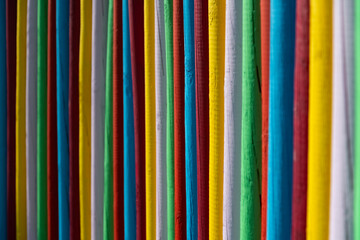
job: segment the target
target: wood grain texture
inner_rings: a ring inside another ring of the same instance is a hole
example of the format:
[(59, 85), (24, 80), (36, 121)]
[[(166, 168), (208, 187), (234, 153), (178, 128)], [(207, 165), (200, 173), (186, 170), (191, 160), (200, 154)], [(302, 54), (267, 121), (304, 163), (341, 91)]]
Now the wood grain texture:
[(69, 152), (69, 174), (70, 178), (69, 187), (70, 223), (70, 239), (80, 239), (80, 211), (79, 188), (79, 51), (80, 25), (80, 0), (70, 0), (69, 13), (69, 80)]
[(209, 157), (209, 79), (209, 65), (208, 32), (208, 0), (194, 0), (194, 18), (195, 62), (195, 86), (196, 108), (197, 161), (197, 188), (198, 194), (197, 198), (198, 202), (198, 239), (209, 239)]
[(23, 150), (26, 148), (26, 77), (26, 43), (27, 9), (27, 0), (18, 1), (17, 10), (17, 19), (16, 52), (17, 56), (16, 67), (16, 124), (15, 128), (16, 134), (15, 138), (16, 140), (16, 239), (27, 239), (27, 229), (26, 225), (27, 221), (27, 207), (25, 199), (26, 199), (26, 151)]
[(69, 107), (68, 109), (69, 103), (69, 0), (63, 1), (56, 1), (56, 60), (57, 70), (56, 68), (57, 91), (56, 95), (57, 99), (57, 126), (58, 148), (58, 193), (59, 199), (58, 203), (59, 209), (59, 239), (70, 239), (69, 231), (70, 227), (69, 220)]
[(27, 0), (27, 44), (26, 55), (27, 53), (26, 62), (26, 176), (27, 198), (26, 196), (27, 204), (27, 239), (32, 240), (37, 240), (37, 231), (35, 231), (37, 223), (37, 192), (36, 173), (37, 175), (36, 167), (37, 149), (36, 145), (37, 133), (37, 0)]
[(167, 168), (166, 161), (166, 107), (166, 70), (165, 47), (165, 32), (164, 9), (164, 0), (155, 0), (155, 83), (156, 127), (156, 239), (160, 240), (163, 239), (167, 239), (168, 234), (167, 229), (167, 193), (166, 172)]
[(224, 147), (223, 143), (224, 137), (224, 127), (223, 123), (224, 117), (224, 90), (223, 92), (224, 82), (225, 52), (225, 2), (220, 0), (210, 0), (208, 5), (209, 31), (209, 131), (209, 215), (209, 239), (222, 239), (222, 224), (223, 184), (223, 167)]
[(260, 78), (261, 74), (260, 63), (261, 65), (260, 36), (260, 6), (258, 0), (253, 1), (244, 0), (243, 5), (243, 29), (242, 38), (243, 44), (242, 59), (242, 111), (241, 146), (241, 178), (240, 237), (242, 239), (250, 239), (248, 238), (260, 239), (261, 233), (261, 163), (261, 82)]
[(332, 78), (332, 3), (324, 0), (310, 0), (310, 56), (309, 60), (310, 64), (309, 69), (309, 118), (308, 163), (308, 184), (307, 207), (307, 239), (327, 239), (329, 235), (329, 210), (330, 188), (331, 139)]
[[(355, 92), (354, 93), (354, 146), (360, 146), (360, 109), (357, 104), (360, 102), (360, 1), (358, 0), (354, 2), (354, 38), (354, 72), (355, 76), (354, 87)], [(360, 238), (360, 206), (358, 203), (360, 200), (360, 148), (354, 147), (354, 201), (353, 205), (354, 211), (354, 239)]]
[(354, 56), (353, 52), (354, 40), (354, 20), (353, 1), (343, 1), (333, 0), (333, 53), (332, 51), (333, 62), (332, 75), (333, 79), (332, 93), (333, 91), (332, 106), (331, 149), (330, 214), (329, 231), (329, 239), (353, 239), (353, 192), (354, 140), (354, 67)]
[(165, 41), (166, 63), (166, 101), (167, 105), (166, 118), (166, 155), (167, 161), (166, 165), (167, 171), (167, 226), (168, 234), (167, 238), (170, 240), (173, 240), (175, 236), (175, 232), (174, 201), (174, 89), (174, 80), (173, 57), (173, 0), (164, 0), (164, 10), (165, 32)]
[(184, 40), (185, 70), (185, 122), (185, 165), (186, 199), (186, 225), (187, 239), (198, 239), (197, 222), (197, 208), (197, 164), (196, 125), (196, 113), (195, 90), (195, 64), (194, 41), (194, 0), (184, 0), (183, 3)]
[(292, 186), (293, 154), (293, 91), (295, 39), (295, 1), (272, 1), (270, 8), (270, 58), (269, 93), (269, 127), (268, 172), (267, 217), (267, 240), (290, 238), (291, 233)]
[(224, 110), (225, 114), (224, 119), (224, 180), (223, 195), (224, 199), (223, 208), (223, 239), (240, 239), (240, 194), (241, 180), (240, 176), (241, 172), (241, 118), (242, 76), (242, 1), (229, 0), (226, 4), (225, 57), (224, 99)]
[(7, 225), (7, 235), (8, 239), (16, 239), (16, 163), (15, 135), (16, 103), (16, 43), (17, 1), (10, 0), (6, 0), (6, 72), (7, 76), (6, 78), (7, 100), (6, 98), (7, 110), (7, 159), (7, 208)]
[(80, 235), (81, 239), (91, 239), (91, 161), (90, 163), (91, 155), (91, 96), (91, 40), (92, 18), (91, 20), (92, 12), (92, 0), (80, 0), (80, 36), (79, 59), (79, 183), (80, 205)]
[(48, 214), (47, 218), (48, 222), (48, 239), (58, 239), (59, 234), (58, 227), (58, 183), (57, 160), (58, 155), (57, 146), (57, 123), (56, 81), (57, 81), (56, 76), (56, 0), (48, 0), (48, 25), (47, 40), (48, 38), (47, 47), (47, 119), (47, 200)]
[(123, 46), (122, 41), (122, 0), (114, 0), (114, 12), (113, 35), (113, 67), (114, 65), (113, 74), (113, 181), (114, 203), (114, 238), (115, 240), (124, 238), (124, 159), (123, 136), (123, 57), (122, 50)]
[(108, 0), (93, 0), (92, 23), (92, 40), (91, 91), (91, 236), (93, 240), (101, 239), (103, 235), (103, 212), (104, 190), (104, 146), (105, 142), (104, 138), (105, 120), (105, 89), (106, 67), (106, 52), (107, 34), (108, 8)]
[(136, 189), (136, 238), (141, 240), (146, 238), (146, 225), (145, 178), (145, 94), (144, 71), (144, 15), (143, 13), (144, 9), (143, 0), (138, 1), (136, 0), (128, 0), (129, 13), (131, 57), (133, 93), (134, 117), (135, 154)]
[(297, 1), (296, 24), (296, 37), (294, 85), (294, 105), (293, 132), (294, 136), (293, 155), (293, 175), (292, 220), (292, 239), (306, 239), (306, 219), (307, 197), (307, 176), (308, 154), (308, 123), (309, 81), (309, 9), (309, 0), (302, 0)]
[(181, 0), (173, 0), (173, 43), (174, 89), (173, 87), (174, 95), (174, 178), (175, 192), (174, 197), (175, 213), (175, 239), (186, 239), (186, 197), (185, 174), (185, 130), (184, 121), (185, 123), (184, 114), (184, 84), (185, 86), (184, 77), (184, 40), (183, 17), (183, 5)]
[(261, 29), (261, 83), (262, 115), (262, 171), (261, 175), (262, 177), (261, 188), (262, 186), (261, 195), (261, 239), (266, 240), (267, 208), (267, 199), (268, 159), (268, 136), (269, 128), (268, 124), (269, 114), (269, 59), (270, 37), (270, 0), (260, 0), (260, 7)]
[(146, 239), (156, 239), (156, 118), (155, 111), (156, 107), (155, 102), (155, 19), (154, 0), (144, 0), (144, 26), (145, 68), (145, 139), (146, 143), (145, 145), (146, 157), (145, 161), (146, 183)]
[(136, 194), (135, 171), (134, 126), (133, 96), (132, 88), (131, 65), (130, 35), (129, 28), (128, 0), (123, 0), (122, 14), (123, 20), (123, 82), (123, 101), (124, 106), (123, 110), (124, 118), (124, 239), (136, 239)]
[(109, 0), (108, 13), (107, 36), (106, 63), (105, 93), (105, 121), (104, 144), (104, 190), (103, 223), (103, 240), (112, 240), (114, 237), (114, 205), (113, 182), (113, 76), (113, 16), (114, 10), (113, 6), (114, 0)]
[(37, 87), (38, 85), (37, 94), (37, 143), (37, 212), (37, 232), (39, 240), (47, 239), (48, 235), (48, 224), (47, 217), (48, 213), (47, 200), (47, 46), (47, 34), (48, 0), (38, 0), (37, 26), (38, 40), (38, 72)]

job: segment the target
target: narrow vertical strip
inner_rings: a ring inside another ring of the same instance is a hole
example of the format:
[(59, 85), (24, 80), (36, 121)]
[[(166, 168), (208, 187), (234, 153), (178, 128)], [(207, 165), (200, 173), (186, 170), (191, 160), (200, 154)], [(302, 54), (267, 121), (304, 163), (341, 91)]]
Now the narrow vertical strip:
[(330, 206), (329, 239), (333, 240), (338, 239), (353, 239), (353, 170), (354, 132), (353, 123), (354, 103), (353, 99), (354, 95), (353, 88), (354, 90), (354, 53), (353, 55), (354, 47), (354, 27), (354, 18), (353, 1), (345, 0), (346, 1), (333, 0), (333, 50), (332, 54), (333, 58), (333, 69), (332, 67), (333, 80), (332, 93), (333, 91), (332, 106), (331, 159)]
[(144, 0), (144, 27), (145, 71), (145, 131), (146, 129), (145, 137), (146, 145), (145, 143), (146, 159), (145, 163), (146, 181), (146, 239), (156, 239), (156, 118), (155, 111), (156, 107), (155, 102), (155, 19), (154, 0)]
[(37, 24), (38, 28), (38, 62), (37, 66), (38, 70), (37, 83), (37, 194), (37, 222), (38, 220), (37, 228), (38, 240), (46, 240), (48, 236), (47, 217), (47, 140), (47, 46), (47, 30), (48, 0), (38, 0)]
[(269, 114), (269, 58), (270, 36), (270, 0), (260, 0), (261, 36), (261, 93), (262, 103), (261, 105), (262, 113), (262, 170), (261, 174), (262, 178), (261, 187), (262, 187), (261, 194), (261, 239), (266, 240), (267, 208), (267, 194), (268, 164), (268, 134), (269, 128), (268, 124)]
[(270, 13), (270, 68), (269, 99), (269, 141), (268, 170), (267, 228), (267, 240), (291, 238), (292, 181), (293, 159), (293, 92), (295, 37), (295, 0), (287, 1), (287, 2), (275, 0), (271, 2)]
[(105, 109), (105, 89), (106, 67), (106, 51), (107, 37), (108, 5), (108, 0), (97, 0), (93, 2), (92, 21), (92, 41), (91, 92), (91, 236), (93, 240), (100, 239), (103, 237), (103, 212), (104, 190), (104, 139), (105, 127), (104, 123)]
[(56, 3), (56, 61), (57, 67), (56, 71), (57, 89), (57, 126), (58, 148), (58, 200), (59, 208), (59, 240), (66, 240), (70, 238), (69, 231), (69, 157), (69, 111), (68, 107), (69, 93), (69, 0), (58, 1)]
[(90, 161), (91, 157), (91, 76), (91, 46), (92, 38), (91, 40), (92, 18), (91, 20), (92, 12), (92, 0), (80, 0), (80, 36), (79, 69), (79, 183), (80, 205), (80, 233), (81, 239), (90, 239), (91, 235), (91, 165)]
[(145, 190), (145, 106), (144, 71), (144, 4), (143, 0), (136, 1), (134, 0), (128, 0), (129, 14), (130, 37), (132, 77), (133, 87), (134, 125), (135, 153), (136, 188), (136, 239), (145, 239), (146, 235), (146, 213)]
[(327, 239), (329, 235), (329, 211), (330, 189), (330, 173), (331, 151), (331, 130), (332, 88), (332, 2), (324, 0), (310, 0), (310, 56), (309, 60), (310, 64), (309, 69), (309, 123), (308, 154), (308, 184), (307, 207), (307, 239)]
[(22, 240), (23, 239), (27, 239), (27, 227), (26, 229), (27, 218), (26, 214), (27, 212), (26, 203), (25, 198), (26, 200), (26, 151), (23, 150), (26, 148), (26, 116), (25, 118), (26, 110), (26, 42), (27, 0), (18, 1), (17, 10), (17, 29), (16, 42), (17, 48), (16, 52), (17, 56), (16, 67), (16, 137), (15, 135), (16, 143), (16, 239)]
[(103, 240), (112, 240), (114, 237), (114, 226), (113, 221), (114, 215), (113, 210), (113, 0), (109, 0), (107, 34), (106, 68), (105, 91), (105, 118), (104, 149), (104, 202), (103, 231)]
[[(241, 167), (241, 134), (242, 88), (242, 1), (232, 0), (228, 0), (226, 4), (225, 59), (224, 94), (224, 176), (223, 196), (224, 198), (223, 209), (223, 239), (240, 239), (240, 217)], [(258, 111), (258, 107), (254, 111)], [(256, 90), (251, 90), (255, 92)]]
[(293, 132), (294, 136), (293, 153), (293, 176), (292, 209), (292, 239), (297, 240), (306, 239), (306, 220), (307, 198), (307, 176), (308, 154), (308, 123), (309, 81), (309, 16), (310, 12), (309, 5), (309, 0), (298, 0), (296, 8), (296, 39), (294, 85), (294, 103)]
[(209, 11), (208, 15), (209, 19), (209, 75), (209, 135), (209, 239), (222, 239), (222, 222), (223, 218), (222, 213), (223, 195), (223, 167), (224, 147), (223, 143), (224, 137), (224, 127), (223, 123), (224, 117), (224, 79), (225, 57), (225, 2), (218, 0), (209, 0)]
[(261, 166), (262, 160), (261, 156), (262, 152), (261, 145), (261, 113), (261, 77), (260, 24), (260, 7), (259, 0), (244, 0), (243, 7), (243, 29), (242, 38), (243, 44), (242, 55), (243, 59), (242, 64), (242, 91), (241, 148), (241, 186), (240, 229), (240, 239), (247, 239), (252, 238), (257, 239), (261, 239)]
[(122, 46), (123, 48), (122, 39), (123, 39), (122, 32), (122, 0), (114, 0), (113, 43), (113, 63), (114, 67), (113, 72), (113, 158), (113, 174), (114, 204), (114, 238), (115, 240), (124, 238), (124, 164), (123, 135), (123, 61)]
[(7, 150), (6, 152), (7, 144), (7, 116), (6, 112), (7, 108), (7, 82), (6, 61), (7, 57), (6, 34), (6, 0), (0, 0), (0, 92), (0, 156), (0, 238), (7, 239)]
[(70, 182), (69, 184), (70, 224), (70, 239), (80, 239), (80, 212), (79, 189), (79, 48), (80, 26), (80, 0), (70, 0), (69, 18), (69, 93), (69, 169)]
[(187, 239), (198, 239), (197, 222), (197, 177), (197, 162), (196, 127), (196, 113), (195, 90), (195, 63), (194, 40), (194, 0), (183, 0), (184, 16), (184, 34), (185, 76), (185, 145), (186, 193), (186, 219)]
[(133, 95), (132, 87), (131, 66), (130, 36), (129, 25), (128, 0), (123, 0), (123, 5), (122, 9), (123, 25), (123, 110), (124, 120), (123, 125), (124, 133), (124, 175), (124, 239), (136, 239), (136, 194), (135, 171), (134, 127)]
[(27, 202), (27, 240), (37, 240), (37, 235), (36, 227), (37, 221), (37, 185), (36, 168), (37, 148), (36, 146), (37, 130), (37, 59), (37, 0), (27, 0), (27, 43), (26, 76), (26, 172)]
[(174, 83), (173, 92), (174, 90), (174, 179), (175, 193), (174, 197), (175, 213), (175, 239), (185, 239), (186, 235), (186, 198), (185, 175), (185, 133), (184, 124), (185, 122), (184, 115), (184, 50), (183, 7), (182, 0), (173, 0), (173, 49)]
[(164, 0), (155, 0), (155, 90), (156, 96), (155, 100), (156, 112), (156, 239), (167, 239), (168, 234), (167, 227), (167, 203), (166, 199), (167, 195), (166, 172), (167, 168), (166, 161), (166, 88), (166, 71), (165, 38), (164, 4)]
[(166, 66), (166, 109), (166, 155), (167, 163), (166, 161), (167, 181), (167, 230), (168, 234), (167, 239), (170, 240), (174, 240), (175, 235), (174, 199), (174, 133), (174, 93), (173, 86), (174, 88), (173, 55), (173, 0), (164, 0), (164, 10), (165, 32), (165, 44)]
[(358, 104), (360, 103), (360, 1), (356, 0), (354, 3), (354, 10), (355, 14), (354, 19), (354, 69), (355, 75), (354, 88), (355, 90), (354, 97), (354, 157), (354, 198), (353, 202), (354, 214), (353, 212), (354, 220), (353, 218), (354, 224), (353, 228), (354, 230), (354, 239), (360, 238), (360, 204), (358, 204), (360, 201), (360, 148), (355, 146), (359, 146), (360, 142), (360, 108)]
[(6, 0), (6, 53), (7, 75), (7, 212), (7, 235), (8, 239), (16, 239), (16, 192), (15, 188), (16, 180), (16, 162), (15, 135), (16, 103), (15, 105), (16, 97), (16, 42), (17, 0)]
[(198, 226), (198, 240), (204, 240), (209, 238), (209, 158), (209, 72), (208, 25), (208, 0), (194, 0), (194, 23), (195, 57), (195, 75), (196, 119), (197, 151), (197, 184), (198, 218), (197, 222)]
[(47, 136), (47, 184), (48, 230), (48, 239), (58, 239), (58, 185), (57, 162), (57, 118), (56, 85), (56, 0), (48, 0), (48, 21), (47, 64)]

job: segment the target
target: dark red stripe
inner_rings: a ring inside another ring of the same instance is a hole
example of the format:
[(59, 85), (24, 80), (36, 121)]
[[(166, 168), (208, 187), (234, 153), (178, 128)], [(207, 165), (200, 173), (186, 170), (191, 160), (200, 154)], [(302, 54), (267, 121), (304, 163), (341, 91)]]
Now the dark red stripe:
[(209, 63), (208, 42), (208, 0), (195, 0), (194, 5), (194, 21), (195, 43), (195, 73), (196, 95), (196, 114), (197, 136), (197, 176), (198, 198), (198, 240), (205, 240), (209, 239), (209, 188), (208, 184), (209, 178), (209, 103), (208, 99), (209, 93), (209, 72), (208, 68)]
[(266, 240), (266, 233), (267, 195), (267, 185), (268, 145), (268, 124), (269, 102), (269, 53), (270, 35), (270, 0), (261, 0), (260, 4), (261, 14), (261, 47), (262, 81), (261, 85), (262, 109), (262, 183), (261, 206), (261, 239)]
[(306, 219), (307, 197), (307, 164), (308, 160), (307, 156), (308, 152), (308, 105), (309, 73), (309, 0), (297, 0), (297, 6), (296, 29), (296, 37), (294, 89), (294, 153), (293, 172), (293, 187), (292, 218), (292, 239), (306, 239)]
[(173, 0), (173, 42), (174, 64), (174, 170), (175, 174), (174, 178), (175, 186), (175, 197), (174, 201), (175, 205), (175, 239), (179, 240), (182, 239), (186, 239), (186, 199), (185, 176), (185, 150), (184, 107), (184, 50), (183, 15), (183, 4), (181, 0)]
[(69, 95), (69, 167), (70, 181), (69, 186), (70, 222), (70, 239), (75, 240), (80, 239), (80, 225), (79, 190), (79, 48), (80, 26), (80, 0), (70, 0), (69, 13), (70, 15), (69, 24)]
[(16, 239), (16, 223), (15, 178), (15, 140), (15, 119), (16, 97), (16, 43), (17, 9), (17, 0), (6, 0), (6, 32), (7, 56), (6, 54), (7, 62), (7, 238), (11, 240)]
[(57, 111), (56, 98), (56, 0), (48, 0), (48, 36), (47, 40), (48, 45), (47, 58), (47, 69), (48, 67), (47, 76), (47, 183), (47, 197), (48, 219), (48, 239), (58, 239), (58, 199), (57, 156), (57, 116), (56, 109)]
[(134, 117), (134, 127), (135, 149), (135, 160), (136, 182), (136, 235), (138, 240), (146, 239), (146, 222), (145, 215), (146, 217), (145, 188), (145, 100), (144, 77), (144, 31), (143, 0), (128, 0), (129, 14), (130, 37), (131, 53), (132, 76), (133, 86), (133, 95)]
[(122, 43), (122, 0), (114, 0), (113, 42), (113, 172), (114, 212), (114, 239), (117, 240), (124, 239), (124, 195), (123, 152), (123, 86)]

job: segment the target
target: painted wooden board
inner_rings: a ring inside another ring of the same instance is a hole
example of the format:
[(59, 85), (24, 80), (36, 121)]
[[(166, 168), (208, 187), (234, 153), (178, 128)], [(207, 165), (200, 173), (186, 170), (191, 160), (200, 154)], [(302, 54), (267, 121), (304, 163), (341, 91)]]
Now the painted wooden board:
[(198, 217), (198, 239), (209, 239), (209, 183), (208, 179), (209, 175), (209, 84), (208, 80), (209, 80), (208, 26), (208, 0), (194, 0), (194, 38), (195, 42), (194, 46), (195, 54), (195, 84), (196, 106), (196, 119), (197, 151), (197, 183)]
[(243, 43), (242, 54), (242, 111), (241, 122), (242, 126), (241, 131), (241, 178), (240, 237), (242, 239), (250, 239), (248, 238), (260, 239), (261, 233), (261, 178), (260, 174), (261, 170), (261, 94), (261, 82), (260, 78), (261, 74), (260, 63), (261, 65), (260, 38), (260, 5), (258, 0), (244, 0), (243, 5), (243, 16), (242, 39)]
[(354, 114), (354, 47), (354, 33), (353, 29), (354, 23), (354, 1), (344, 0), (345, 1), (333, 0), (333, 47), (332, 51), (333, 63), (332, 74), (333, 80), (332, 91), (333, 95), (332, 102), (331, 153), (330, 210), (329, 235), (329, 239), (353, 239), (353, 168), (354, 160), (353, 156), (354, 150)]
[(145, 66), (145, 140), (146, 141), (145, 148), (146, 156), (145, 163), (146, 185), (146, 239), (156, 239), (156, 119), (155, 110), (156, 106), (155, 99), (155, 19), (154, 0), (144, 0), (144, 26)]
[(167, 239), (168, 234), (167, 227), (167, 195), (166, 172), (167, 168), (166, 161), (166, 107), (166, 70), (165, 47), (165, 33), (164, 10), (164, 0), (156, 0), (155, 3), (155, 82), (156, 128), (156, 239)]
[(183, 3), (184, 40), (185, 68), (185, 170), (186, 192), (186, 230), (188, 239), (198, 239), (197, 220), (197, 177), (197, 156), (196, 133), (196, 112), (195, 89), (195, 69), (194, 34), (194, 0), (184, 0)]
[[(357, 104), (360, 102), (360, 1), (354, 1), (354, 10), (355, 14), (354, 29), (354, 66), (355, 81), (354, 103), (354, 115), (355, 113), (354, 122), (354, 146), (358, 146), (359, 146), (360, 142), (360, 109)], [(354, 147), (354, 209), (354, 239), (360, 238), (360, 205), (356, 203), (360, 202), (360, 148)]]
[(7, 75), (7, 141), (7, 212), (7, 235), (8, 239), (16, 239), (16, 147), (15, 137), (16, 101), (16, 43), (17, 1), (7, 0), (6, 3), (6, 53)]
[(26, 165), (27, 209), (27, 240), (37, 240), (37, 231), (35, 231), (37, 223), (37, 169), (36, 165), (37, 151), (36, 143), (37, 135), (37, 0), (27, 0), (27, 43), (26, 76)]
[(26, 199), (26, 151), (23, 150), (26, 148), (26, 43), (27, 9), (27, 0), (18, 1), (17, 8), (17, 15), (16, 54), (16, 107), (16, 137), (15, 135), (16, 143), (16, 239), (27, 239), (27, 207), (25, 199)]
[(306, 239), (306, 219), (307, 197), (307, 180), (308, 150), (308, 123), (309, 81), (309, 9), (309, 0), (297, 0), (296, 15), (296, 38), (294, 80), (294, 101), (293, 132), (294, 136), (293, 155), (293, 176), (292, 209), (292, 239)]
[(113, 208), (114, 204), (113, 199), (113, 130), (113, 62), (113, 0), (109, 0), (107, 34), (106, 66), (105, 93), (105, 118), (104, 149), (104, 199), (103, 232), (103, 239), (110, 240), (114, 238), (114, 215)]
[(1, 0), (0, 3), (0, 50), (0, 87), (1, 91), (0, 96), (0, 154), (0, 238), (7, 238), (7, 150), (7, 113), (6, 115), (7, 107), (7, 86), (6, 57), (7, 59), (6, 52), (6, 0)]
[(270, 37), (270, 0), (260, 0), (261, 36), (261, 87), (262, 109), (262, 173), (261, 188), (262, 186), (261, 195), (261, 239), (266, 240), (267, 208), (267, 198), (268, 160), (268, 136), (269, 128), (268, 124), (269, 114), (269, 59)]
[(223, 167), (224, 147), (223, 143), (224, 139), (224, 82), (225, 52), (225, 2), (220, 0), (215, 1), (209, 1), (208, 18), (212, 21), (209, 21), (209, 239), (222, 239), (223, 199)]
[(48, 227), (48, 239), (57, 239), (59, 235), (58, 230), (58, 177), (57, 164), (58, 160), (57, 143), (57, 107), (56, 94), (57, 90), (56, 67), (56, 0), (48, 0), (47, 36), (48, 40), (47, 45), (47, 187)]
[(307, 239), (327, 239), (329, 235), (329, 211), (330, 189), (331, 139), (332, 80), (332, 3), (325, 0), (310, 0), (310, 30), (309, 87), (309, 124), (308, 157), (308, 185), (307, 208)]
[(295, 1), (281, 1), (273, 0), (270, 5), (270, 62), (269, 95), (269, 121), (268, 178), (267, 209), (267, 240), (291, 238), (291, 231), (292, 176), (293, 164), (293, 90), (295, 35)]
[(91, 155), (91, 75), (91, 42), (92, 18), (91, 20), (92, 12), (92, 0), (80, 0), (80, 30), (79, 75), (79, 183), (80, 205), (80, 233), (81, 239), (89, 239), (91, 235), (91, 161), (90, 163)]
[(114, 238), (115, 240), (124, 238), (124, 156), (123, 133), (123, 56), (122, 51), (123, 47), (122, 40), (122, 0), (114, 0), (113, 32), (113, 105), (113, 180), (114, 202)]
[(134, 126), (133, 96), (132, 86), (130, 40), (129, 23), (128, 0), (123, 0), (122, 14), (123, 20), (122, 19), (123, 27), (123, 97), (124, 131), (124, 239), (136, 239), (136, 194), (135, 171)]
[(66, 240), (70, 238), (69, 207), (69, 130), (69, 0), (65, 0), (61, 2), (56, 0), (56, 61), (57, 67), (56, 71), (57, 87), (57, 126), (58, 148), (58, 193), (59, 199), (58, 203), (59, 209), (59, 234), (58, 238), (61, 240)]
[(241, 123), (242, 73), (242, 1), (230, 0), (226, 3), (225, 58), (224, 98), (224, 177), (223, 196), (224, 200), (223, 205), (223, 239), (240, 239), (240, 192), (241, 180), (240, 176), (241, 172)]
[(137, 1), (133, 0), (129, 0), (128, 4), (129, 10), (130, 41), (131, 51), (131, 62), (132, 72), (133, 94), (134, 118), (135, 159), (136, 183), (136, 239), (145, 239), (146, 235), (146, 205), (145, 198), (146, 200), (145, 183), (145, 102), (144, 69), (144, 4), (143, 0)]
[(47, 205), (47, 28), (48, 6), (48, 0), (38, 0), (37, 22), (38, 44), (38, 61), (37, 68), (38, 66), (37, 85), (37, 127), (37, 178), (37, 230), (38, 234), (37, 238), (40, 240), (46, 240), (48, 236), (48, 229), (47, 214), (48, 210)]
[(92, 62), (91, 69), (92, 73), (91, 78), (91, 235), (92, 239), (101, 239), (103, 235), (103, 222), (104, 180), (104, 132), (105, 127), (104, 123), (105, 109), (105, 94), (106, 60), (107, 25), (108, 17), (108, 0), (97, 0), (93, 2), (92, 21)]
[(79, 55), (80, 21), (80, 1), (76, 0), (70, 0), (69, 13), (69, 80), (69, 177), (70, 175), (69, 184), (69, 188), (70, 220), (70, 239), (80, 239), (80, 218), (79, 173)]
[(166, 166), (167, 170), (167, 229), (168, 235), (166, 239), (173, 240), (175, 236), (174, 197), (174, 92), (173, 87), (174, 89), (173, 54), (173, 0), (164, 0), (164, 10), (165, 32), (165, 41), (166, 63), (166, 107), (167, 108), (166, 115), (166, 155), (167, 161)]

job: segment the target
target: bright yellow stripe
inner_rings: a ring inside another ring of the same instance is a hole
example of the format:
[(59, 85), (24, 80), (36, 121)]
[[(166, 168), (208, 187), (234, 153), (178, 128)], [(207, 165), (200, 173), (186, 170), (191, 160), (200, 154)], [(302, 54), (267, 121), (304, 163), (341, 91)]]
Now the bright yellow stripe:
[(80, 200), (80, 208), (81, 240), (87, 240), (91, 238), (91, 56), (92, 24), (92, 0), (81, 0), (81, 14), (80, 39), (79, 86), (79, 154)]
[(224, 87), (225, 41), (225, 1), (221, 0), (210, 0), (208, 13), (209, 19), (209, 113), (210, 117), (209, 121), (210, 137), (209, 147), (210, 151), (209, 168), (209, 239), (222, 239), (222, 223), (223, 181), (223, 145), (224, 129), (223, 125), (224, 119), (224, 95), (223, 91)]
[(18, 240), (25, 239), (27, 238), (27, 218), (26, 195), (26, 50), (27, 28), (27, 0), (18, 0), (17, 11), (17, 33), (16, 80), (16, 235)]
[(155, 49), (154, 4), (154, 0), (144, 0), (144, 27), (145, 33), (144, 37), (145, 51), (145, 107), (146, 149), (146, 238), (149, 240), (156, 239), (156, 126), (155, 103)]
[(307, 239), (328, 239), (329, 205), (330, 182), (331, 140), (331, 123), (332, 79), (332, 1), (326, 0), (310, 0), (310, 62), (309, 97), (309, 133), (308, 166), (308, 188), (307, 211)]

